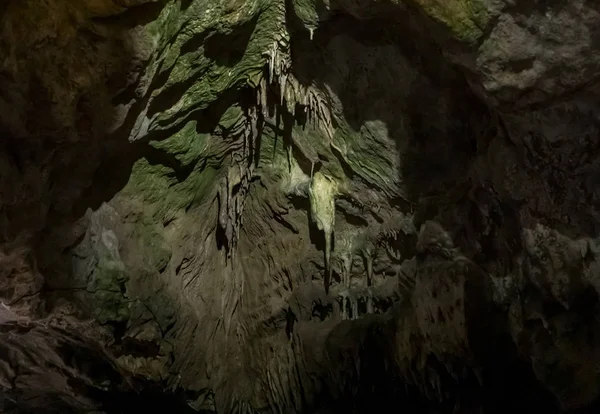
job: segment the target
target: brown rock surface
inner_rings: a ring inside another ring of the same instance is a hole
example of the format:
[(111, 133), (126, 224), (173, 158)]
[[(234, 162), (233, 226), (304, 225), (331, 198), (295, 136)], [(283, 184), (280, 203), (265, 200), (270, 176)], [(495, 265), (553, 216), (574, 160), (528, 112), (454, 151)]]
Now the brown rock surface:
[(598, 168), (599, 146), (600, 8), (593, 1), (423, 0), (125, 0), (53, 1), (8, 0), (0, 4), (0, 412), (107, 413), (166, 410), (178, 412), (260, 413), (412, 412), (417, 413), (596, 412), (600, 395), (598, 293), (600, 289)]

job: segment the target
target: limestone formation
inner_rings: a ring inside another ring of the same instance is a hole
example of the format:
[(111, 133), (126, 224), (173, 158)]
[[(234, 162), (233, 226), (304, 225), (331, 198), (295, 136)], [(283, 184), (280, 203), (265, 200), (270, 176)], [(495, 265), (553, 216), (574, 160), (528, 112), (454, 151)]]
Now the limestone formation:
[(600, 7), (593, 0), (45, 0), (6, 0), (0, 4), (0, 413), (94, 413), (155, 412), (260, 414), (401, 412), (406, 413), (596, 413), (600, 408), (600, 196)]

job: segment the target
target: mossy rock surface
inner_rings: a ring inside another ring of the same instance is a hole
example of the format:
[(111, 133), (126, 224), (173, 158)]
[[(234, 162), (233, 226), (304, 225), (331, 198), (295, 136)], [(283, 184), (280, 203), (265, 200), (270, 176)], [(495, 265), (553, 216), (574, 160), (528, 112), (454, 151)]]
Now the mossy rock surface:
[(96, 267), (91, 280), (87, 288), (88, 292), (91, 293), (91, 302), (93, 303), (92, 312), (99, 322), (104, 324), (110, 322), (126, 322), (129, 318), (130, 314), (129, 307), (129, 301), (126, 295), (125, 285), (128, 279), (128, 277), (124, 263), (110, 255), (101, 253)]
[(447, 26), (458, 39), (471, 44), (475, 44), (483, 34), (485, 28), (489, 21), (489, 14), (485, 4), (485, 0), (406, 0), (407, 2), (412, 3), (418, 6), (429, 16), (435, 20), (440, 22)]

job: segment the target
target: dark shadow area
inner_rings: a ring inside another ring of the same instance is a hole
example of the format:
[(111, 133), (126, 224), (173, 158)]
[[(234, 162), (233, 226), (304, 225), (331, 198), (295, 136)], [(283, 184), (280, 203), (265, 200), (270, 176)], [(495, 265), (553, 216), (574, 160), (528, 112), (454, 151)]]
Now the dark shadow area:
[[(311, 40), (300, 19), (288, 12), (288, 25), (296, 30), (292, 42), (293, 72), (303, 85), (317, 84), (323, 91), (327, 85), (341, 101), (343, 115), (354, 131), (358, 131), (368, 121), (379, 120), (386, 125), (391, 139), (400, 150), (400, 180), (406, 191), (406, 200), (399, 200), (397, 204), (415, 212), (417, 225), (429, 219), (437, 219), (450, 231), (459, 248), (477, 263), (491, 271), (499, 271), (497, 265), (503, 261), (504, 269), (511, 269), (511, 260), (524, 252), (521, 237), (523, 204), (495, 190), (485, 178), (474, 176), (471, 168), (475, 159), (486, 151), (490, 140), (504, 132), (494, 124), (495, 111), (471, 90), (464, 71), (449, 64), (433, 34), (423, 32), (428, 26), (401, 7), (395, 8), (388, 4), (370, 14), (372, 18), (359, 20), (345, 13), (344, 8), (351, 9), (355, 15), (367, 3), (335, 1), (326, 8), (322, 4), (320, 15), (323, 22)], [(432, 403), (417, 389), (405, 388), (403, 376), (385, 371), (396, 363), (391, 349), (381, 349), (381, 344), (394, 335), (395, 327), (373, 339), (367, 335), (355, 343), (346, 335), (339, 334), (346, 342), (330, 347), (333, 354), (349, 348), (359, 348), (366, 357), (358, 377), (353, 377), (352, 368), (345, 370), (343, 361), (353, 360), (350, 356), (339, 356), (340, 377), (338, 384), (343, 391), (329, 390), (321, 405), (325, 412), (388, 412), (390, 407), (402, 407), (403, 412), (426, 413), (494, 413), (543, 411), (550, 413), (561, 413), (556, 399), (534, 372), (531, 363), (507, 332), (505, 314), (500, 311), (492, 326), (483, 331), (489, 336), (473, 340), (478, 350), (478, 360), (483, 368), (482, 384), (474, 377), (458, 382), (448, 377), (443, 380), (452, 401), (447, 404)], [(403, 70), (395, 70), (396, 80), (387, 73), (397, 67), (387, 68), (386, 63), (396, 64), (381, 52), (368, 56), (379, 63), (369, 67), (359, 67), (362, 52), (354, 45), (385, 46), (395, 49), (415, 75), (410, 82), (402, 82)], [(596, 225), (568, 232), (596, 236)], [(429, 361), (430, 368), (443, 371), (434, 361)], [(591, 297), (587, 299), (593, 308), (597, 300)], [(395, 98), (389, 89), (406, 98)], [(518, 62), (525, 70), (530, 62)], [(553, 190), (562, 193), (560, 182)], [(554, 313), (560, 315), (566, 311), (562, 307)], [(381, 329), (374, 321), (370, 329)], [(341, 71), (336, 65), (347, 65)], [(343, 74), (344, 80), (335, 79)]]
[(363, 218), (357, 215), (353, 214), (342, 207), (341, 206), (340, 210), (346, 222), (351, 225), (358, 227), (368, 227), (368, 222)]
[(182, 11), (184, 11), (188, 9), (193, 2), (193, 0), (180, 0), (181, 10)]
[(173, 393), (165, 393), (166, 384), (161, 384), (149, 383), (140, 386), (140, 391), (136, 392), (117, 392), (105, 393), (97, 398), (103, 402), (102, 409), (108, 414), (128, 414), (142, 410), (149, 412), (167, 412), (177, 414), (207, 414), (214, 413), (204, 410), (198, 411), (190, 407), (187, 402), (185, 393), (181, 391)]
[(0, 335), (0, 354), (3, 362), (10, 364), (11, 369), (20, 380), (15, 380), (11, 389), (4, 389), (0, 396), (0, 409), (4, 413), (38, 413), (42, 414), (59, 413), (75, 413), (90, 412), (94, 409), (109, 413), (131, 413), (143, 408), (152, 413), (156, 410), (183, 413), (195, 412), (187, 405), (184, 394), (179, 391), (171, 393), (164, 391), (166, 384), (149, 381), (140, 377), (127, 376), (117, 368), (112, 357), (99, 347), (93, 338), (79, 336), (80, 325), (69, 325), (64, 328), (48, 327), (38, 324), (20, 326), (16, 323), (4, 323)]
[[(558, 14), (562, 10), (572, 4), (569, 0), (544, 0), (534, 2), (522, 3), (511, 5), (510, 10), (526, 17), (528, 17), (536, 13), (554, 13)], [(592, 1), (591, 4), (595, 4)]]
[(146, 25), (156, 20), (168, 2), (168, 0), (158, 0), (156, 1), (148, 2), (133, 6), (129, 6), (124, 12), (109, 16), (92, 18), (91, 21), (102, 25), (117, 27), (120, 29)]
[(241, 25), (234, 27), (228, 33), (213, 33), (208, 35), (203, 45), (205, 56), (212, 60), (219, 66), (233, 67), (242, 59), (245, 53), (252, 35), (256, 28), (259, 16), (257, 15)]
[[(483, 368), (480, 378), (464, 366), (457, 365), (452, 368), (439, 362), (433, 355), (429, 356), (423, 369), (407, 360), (397, 359), (396, 335), (405, 335), (397, 331), (396, 318), (408, 317), (406, 329), (410, 329), (411, 304), (397, 305), (388, 314), (371, 316), (366, 320), (340, 323), (326, 336), (325, 345), (329, 359), (329, 371), (324, 389), (319, 393), (314, 406), (330, 413), (349, 413), (389, 412), (393, 406), (409, 414), (426, 413), (430, 414), (471, 413), (504, 414), (508, 412), (525, 413), (540, 409), (547, 413), (556, 414), (561, 412), (552, 394), (541, 386), (534, 374), (530, 365), (521, 360), (510, 337), (497, 331), (473, 332), (485, 339), (485, 352), (479, 355)], [(438, 386), (444, 397), (438, 401), (432, 388), (428, 397), (414, 381), (426, 383), (429, 375), (439, 376)], [(416, 336), (412, 338), (414, 350), (424, 346), (426, 339)], [(404, 377), (403, 370), (414, 370), (415, 376)], [(310, 409), (305, 412), (319, 412)], [(458, 370), (451, 374), (450, 369)]]

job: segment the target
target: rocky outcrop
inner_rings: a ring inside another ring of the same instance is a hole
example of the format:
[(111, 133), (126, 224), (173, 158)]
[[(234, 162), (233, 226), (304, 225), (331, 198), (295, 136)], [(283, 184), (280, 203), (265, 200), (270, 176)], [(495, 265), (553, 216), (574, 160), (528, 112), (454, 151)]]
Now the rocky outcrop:
[(0, 5), (0, 145), (0, 240), (2, 271), (0, 278), (0, 382), (5, 412), (120, 412), (149, 403), (184, 412), (383, 412), (394, 406), (409, 412), (594, 412), (600, 394), (598, 298), (599, 288), (597, 171), (600, 9), (590, 1), (420, 0), (214, 0), (38, 2), (23, 0)]

